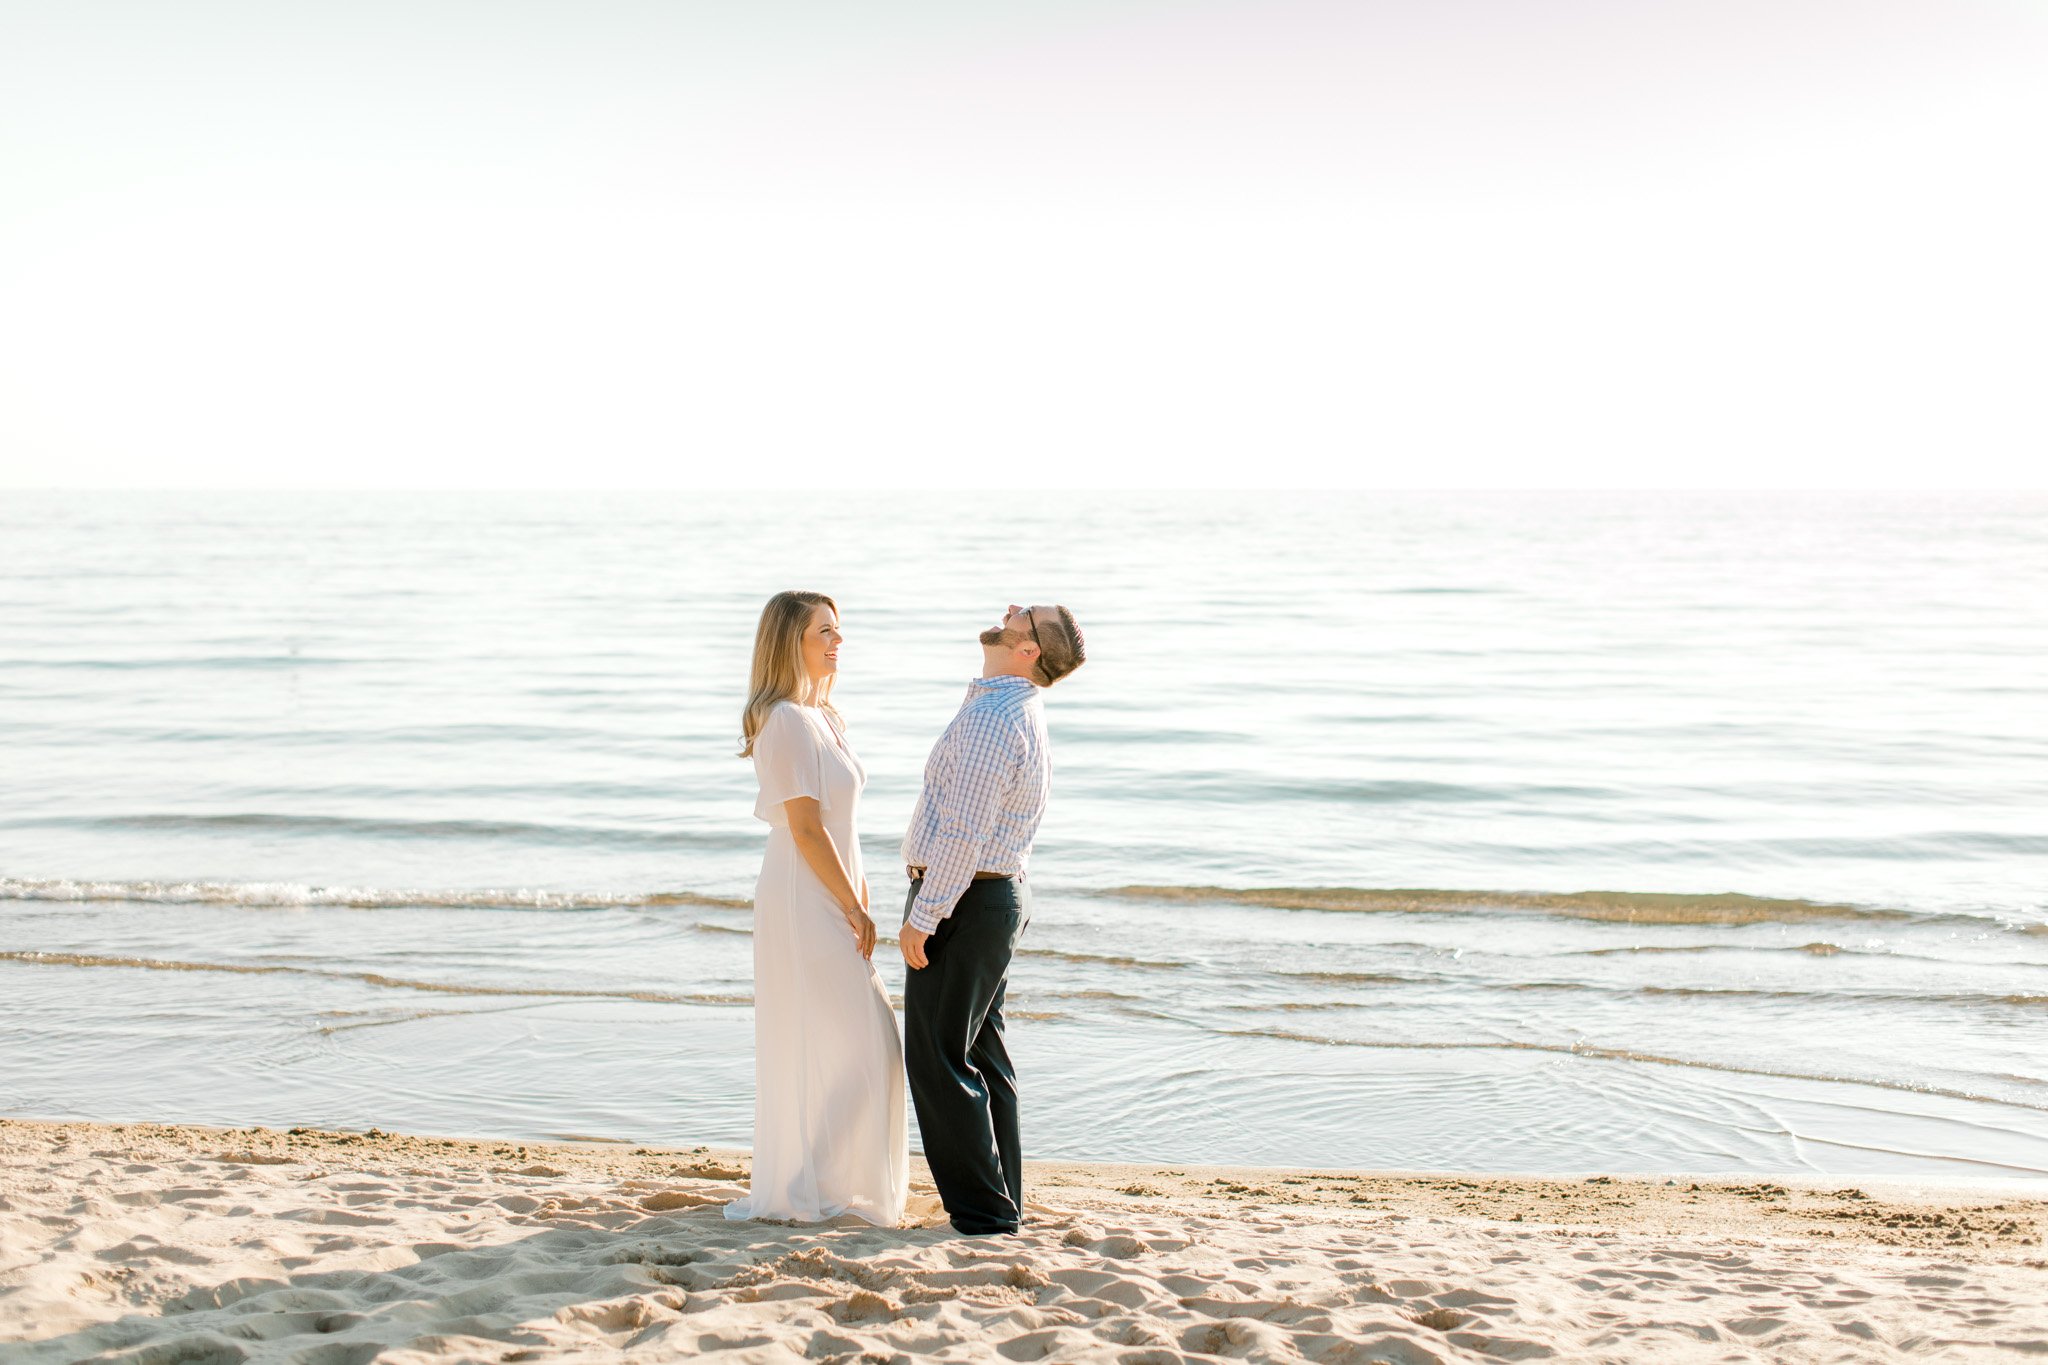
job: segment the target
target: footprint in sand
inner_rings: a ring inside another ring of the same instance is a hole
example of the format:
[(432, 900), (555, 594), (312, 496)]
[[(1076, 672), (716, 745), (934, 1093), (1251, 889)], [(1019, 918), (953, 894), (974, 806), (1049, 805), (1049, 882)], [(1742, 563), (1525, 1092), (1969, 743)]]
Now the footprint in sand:
[(309, 1207), (278, 1213), (278, 1217), (289, 1220), (314, 1224), (358, 1227), (387, 1225), (395, 1221), (390, 1218), (364, 1214), (336, 1208), (319, 1208)]
[(681, 1316), (674, 1309), (663, 1306), (645, 1296), (634, 1296), (605, 1303), (571, 1305), (558, 1310), (553, 1316), (565, 1325), (585, 1324), (607, 1333), (637, 1332), (658, 1324), (677, 1320)]
[(1256, 1352), (1270, 1359), (1282, 1359), (1297, 1355), (1287, 1333), (1269, 1324), (1242, 1318), (1235, 1318), (1224, 1322), (1195, 1326), (1182, 1331), (1179, 1344), (1183, 1350), (1198, 1354), (1243, 1357)]
[(467, 1249), (463, 1244), (437, 1241), (424, 1241), (413, 1244), (412, 1249), (415, 1255), (422, 1261), (449, 1254), (459, 1253)]
[(165, 1304), (166, 1311), (190, 1312), (221, 1308), (263, 1295), (270, 1311), (339, 1306), (346, 1301), (338, 1296), (311, 1290), (294, 1291), (281, 1280), (245, 1277), (210, 1286), (197, 1286)]
[(179, 1246), (161, 1243), (150, 1237), (139, 1236), (126, 1242), (100, 1250), (96, 1254), (99, 1259), (114, 1262), (147, 1261), (194, 1266), (211, 1264), (212, 1258)]
[(895, 1304), (878, 1294), (868, 1290), (857, 1290), (846, 1299), (830, 1306), (831, 1315), (840, 1323), (892, 1319), (902, 1310)]
[(1073, 1359), (1079, 1353), (1094, 1345), (1086, 1334), (1058, 1327), (1026, 1334), (1000, 1343), (996, 1349), (1004, 1358), (1021, 1361)]
[(710, 1253), (684, 1247), (671, 1247), (650, 1241), (616, 1249), (603, 1255), (599, 1264), (619, 1264), (636, 1263), (669, 1266), (681, 1266), (709, 1258)]
[(726, 1201), (710, 1196), (685, 1191), (671, 1190), (648, 1195), (640, 1200), (640, 1207), (652, 1211), (661, 1211), (702, 1206)]
[(298, 1350), (285, 1358), (288, 1365), (368, 1365), (386, 1350), (385, 1345), (377, 1342), (328, 1342)]
[(226, 1197), (227, 1191), (212, 1187), (185, 1187), (181, 1186), (158, 1190), (145, 1190), (114, 1193), (110, 1197), (117, 1202), (130, 1207), (152, 1207), (162, 1203), (173, 1203), (204, 1199)]
[(1114, 1232), (1083, 1225), (1066, 1233), (1061, 1239), (1063, 1246), (1085, 1248), (1112, 1259), (1128, 1259), (1144, 1254), (1152, 1249), (1148, 1242), (1124, 1232)]
[[(1094, 1334), (1098, 1339), (1112, 1344), (1136, 1347), (1167, 1347), (1172, 1345), (1171, 1339), (1159, 1325), (1128, 1317), (1120, 1321), (1099, 1322), (1094, 1329)], [(1119, 1357), (1121, 1361), (1130, 1357)]]
[(239, 1365), (249, 1357), (247, 1348), (222, 1336), (210, 1333), (200, 1333), (153, 1343), (121, 1357), (122, 1365)]

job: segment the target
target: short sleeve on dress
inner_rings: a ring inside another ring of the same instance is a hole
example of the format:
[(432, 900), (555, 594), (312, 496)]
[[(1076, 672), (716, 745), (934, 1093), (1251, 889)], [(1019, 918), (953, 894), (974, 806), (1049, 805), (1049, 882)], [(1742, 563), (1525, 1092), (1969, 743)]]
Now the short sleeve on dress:
[(822, 767), (823, 756), (817, 736), (806, 718), (793, 703), (780, 703), (772, 708), (754, 742), (753, 761), (759, 786), (755, 817), (774, 825), (787, 823), (782, 804), (793, 798), (807, 796), (819, 801), (821, 809), (830, 809)]

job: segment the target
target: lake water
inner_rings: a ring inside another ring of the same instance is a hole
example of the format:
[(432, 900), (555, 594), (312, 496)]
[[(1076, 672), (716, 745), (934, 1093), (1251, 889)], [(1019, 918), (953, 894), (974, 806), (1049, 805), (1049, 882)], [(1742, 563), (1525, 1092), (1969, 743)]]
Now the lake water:
[[(1012, 601), (1065, 601), (1087, 630), (1092, 662), (1046, 696), (1056, 783), (1032, 873), (1038, 903), (1010, 996), (1032, 1156), (1490, 1170), (2048, 1174), (2048, 497), (2022, 496), (1017, 494), (1003, 496), (0, 494), (0, 1112), (27, 1115), (747, 1144), (751, 1117), (749, 894), (763, 842), (736, 725), (758, 607), (784, 586), (834, 593), (848, 634), (838, 699), (871, 776), (861, 826), (886, 925), (900, 899), (895, 853), (925, 754), (980, 664), (974, 635)], [(886, 942), (876, 958), (893, 991), (904, 969)]]

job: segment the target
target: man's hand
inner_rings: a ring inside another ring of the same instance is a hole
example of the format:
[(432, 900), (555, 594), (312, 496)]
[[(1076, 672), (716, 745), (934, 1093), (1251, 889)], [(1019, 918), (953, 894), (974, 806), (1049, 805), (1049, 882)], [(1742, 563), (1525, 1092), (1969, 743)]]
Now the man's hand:
[(925, 946), (930, 935), (906, 922), (900, 929), (898, 939), (902, 955), (908, 967), (912, 969), (922, 969), (929, 965)]

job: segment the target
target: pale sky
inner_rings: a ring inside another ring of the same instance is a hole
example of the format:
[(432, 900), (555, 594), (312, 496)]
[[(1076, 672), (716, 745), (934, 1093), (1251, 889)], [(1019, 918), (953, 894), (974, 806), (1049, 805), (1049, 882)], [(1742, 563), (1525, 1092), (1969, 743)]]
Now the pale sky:
[(2033, 0), (1050, 0), (347, 2), (0, 0), (0, 487), (755, 487), (770, 486), (2047, 487), (2048, 479), (2048, 8)]

